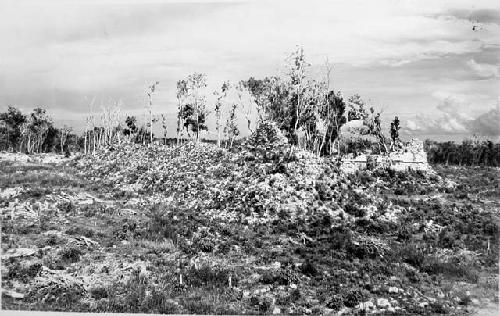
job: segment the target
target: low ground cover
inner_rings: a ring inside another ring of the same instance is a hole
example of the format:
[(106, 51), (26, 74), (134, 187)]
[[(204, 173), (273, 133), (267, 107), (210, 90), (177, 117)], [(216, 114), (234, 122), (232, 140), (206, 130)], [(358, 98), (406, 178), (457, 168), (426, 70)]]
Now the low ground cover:
[[(334, 160), (314, 156), (306, 152), (294, 152), (270, 127), (268, 132), (230, 151), (206, 144), (188, 144), (175, 148), (127, 145), (101, 151), (96, 155), (53, 164), (2, 161), (0, 202), (2, 207), (2, 309), (114, 312), (225, 314), (336, 314), (388, 314), (468, 314), (478, 308), (498, 305), (499, 169), (436, 166), (433, 173), (411, 172), (403, 173), (381, 170), (342, 174)], [(275, 144), (264, 149), (263, 143)]]

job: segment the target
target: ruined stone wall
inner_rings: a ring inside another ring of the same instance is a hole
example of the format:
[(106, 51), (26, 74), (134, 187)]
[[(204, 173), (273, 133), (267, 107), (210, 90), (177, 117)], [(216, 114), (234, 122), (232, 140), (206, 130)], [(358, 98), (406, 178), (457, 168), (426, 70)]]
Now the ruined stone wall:
[(398, 171), (416, 170), (429, 171), (431, 168), (427, 161), (427, 153), (424, 151), (423, 142), (413, 138), (411, 141), (402, 145), (402, 147), (386, 155), (374, 155), (360, 154), (355, 157), (352, 155), (348, 155), (342, 158), (342, 162), (341, 169), (345, 172), (349, 173), (358, 170), (381, 168), (387, 168)]

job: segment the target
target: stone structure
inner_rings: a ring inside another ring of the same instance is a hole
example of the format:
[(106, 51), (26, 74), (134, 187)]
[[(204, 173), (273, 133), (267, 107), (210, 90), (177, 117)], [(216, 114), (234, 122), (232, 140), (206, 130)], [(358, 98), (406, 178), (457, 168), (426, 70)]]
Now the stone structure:
[(427, 171), (431, 170), (431, 169), (427, 161), (427, 154), (424, 150), (422, 141), (413, 138), (411, 141), (404, 144), (401, 147), (394, 151), (384, 155), (373, 155), (361, 154), (356, 156), (352, 155), (348, 155), (342, 158), (342, 163), (341, 168), (345, 173), (354, 172), (358, 170), (381, 168), (387, 168), (398, 171), (418, 170)]

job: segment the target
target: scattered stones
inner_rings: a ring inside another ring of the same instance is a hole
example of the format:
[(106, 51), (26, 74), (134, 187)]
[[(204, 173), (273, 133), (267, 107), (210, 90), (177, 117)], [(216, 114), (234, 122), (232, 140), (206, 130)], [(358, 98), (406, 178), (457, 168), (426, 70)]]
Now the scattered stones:
[(15, 291), (4, 289), (2, 287), (2, 296), (9, 297), (15, 299), (22, 299), (26, 296), (24, 294), (20, 293), (19, 293)]
[(6, 188), (2, 190), (0, 190), (0, 198), (3, 199), (11, 199), (19, 195), (23, 192), (23, 188), (18, 187), (14, 187), (12, 188)]
[(356, 306), (358, 308), (362, 310), (367, 310), (375, 308), (375, 306), (373, 302), (371, 301), (365, 301), (367, 302), (363, 302)]
[(7, 260), (11, 258), (23, 257), (27, 257), (35, 255), (37, 253), (37, 249), (31, 248), (14, 248), (6, 251), (1, 257), (2, 260)]
[(381, 308), (387, 308), (391, 306), (391, 304), (387, 298), (377, 298), (376, 303), (377, 306)]
[(392, 287), (392, 286), (387, 289), (388, 293), (397, 293), (401, 290), (400, 289), (396, 287)]

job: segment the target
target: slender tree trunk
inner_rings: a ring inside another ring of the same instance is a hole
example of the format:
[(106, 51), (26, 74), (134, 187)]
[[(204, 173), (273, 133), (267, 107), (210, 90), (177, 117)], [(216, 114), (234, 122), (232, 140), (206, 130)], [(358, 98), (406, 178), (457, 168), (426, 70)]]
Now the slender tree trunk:
[(152, 145), (153, 139), (153, 131), (152, 133), (153, 128), (153, 124), (152, 109), (152, 92), (149, 96), (149, 100), (150, 106), (149, 110), (150, 118), (150, 142)]
[(181, 121), (180, 116), (182, 111), (182, 107), (181, 102), (179, 99), (179, 104), (178, 109), (179, 109), (177, 121), (176, 142), (178, 147), (180, 143), (180, 137)]
[(61, 156), (63, 153), (63, 132), (61, 129), (61, 141), (60, 139), (61, 143)]
[(197, 100), (195, 95), (195, 101), (196, 117), (196, 143), (198, 143), (199, 139), (199, 116), (198, 105)]
[(93, 150), (92, 154), (95, 155), (96, 149), (96, 136), (97, 138), (95, 127), (92, 134), (93, 134)]

